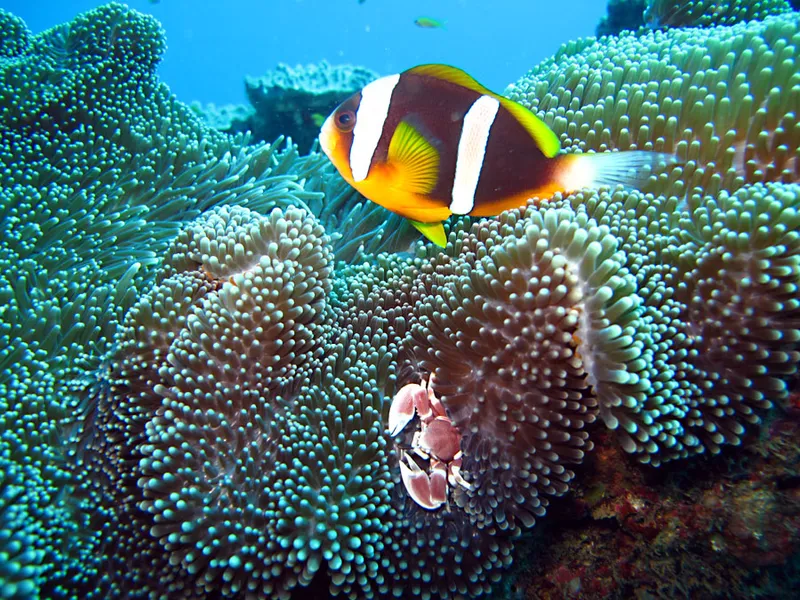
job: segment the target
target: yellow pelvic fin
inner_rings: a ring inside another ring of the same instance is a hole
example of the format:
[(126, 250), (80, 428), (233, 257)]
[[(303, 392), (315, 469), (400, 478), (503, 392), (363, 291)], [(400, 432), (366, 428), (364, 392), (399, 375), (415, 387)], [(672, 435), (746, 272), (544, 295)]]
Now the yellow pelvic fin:
[(532, 112), (523, 106), (488, 89), (465, 72), (455, 67), (442, 64), (427, 64), (408, 69), (409, 73), (433, 77), (458, 85), (478, 93), (496, 98), (528, 132), (546, 157), (551, 158), (561, 150), (559, 139), (553, 131), (540, 119)]
[(409, 219), (410, 223), (428, 239), (436, 245), (440, 247), (445, 247), (447, 241), (442, 222), (437, 222), (425, 223)]
[(430, 193), (435, 187), (438, 181), (439, 161), (439, 154), (435, 147), (416, 129), (403, 120), (397, 126), (390, 142), (388, 153), (388, 163), (397, 170), (393, 186), (411, 193), (424, 195)]

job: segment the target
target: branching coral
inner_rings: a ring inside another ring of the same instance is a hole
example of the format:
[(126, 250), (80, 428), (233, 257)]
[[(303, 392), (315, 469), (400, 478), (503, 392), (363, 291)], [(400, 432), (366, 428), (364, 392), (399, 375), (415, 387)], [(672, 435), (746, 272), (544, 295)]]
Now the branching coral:
[(792, 8), (786, 0), (730, 0), (723, 2), (712, 0), (648, 0), (644, 16), (645, 22), (652, 27), (706, 27), (716, 25), (731, 25), (735, 23), (755, 19), (762, 20), (768, 16), (788, 11)]

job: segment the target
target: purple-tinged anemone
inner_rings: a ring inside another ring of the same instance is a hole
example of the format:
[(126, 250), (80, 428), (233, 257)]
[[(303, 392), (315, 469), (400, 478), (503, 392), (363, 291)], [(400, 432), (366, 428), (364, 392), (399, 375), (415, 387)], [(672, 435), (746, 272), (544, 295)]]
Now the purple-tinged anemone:
[(598, 395), (603, 405), (623, 404), (619, 397), (641, 393), (640, 359), (643, 344), (635, 338), (639, 305), (634, 279), (621, 267), (624, 260), (607, 228), (565, 209), (530, 210), (523, 220), (518, 213), (508, 212), (497, 221), (485, 221), (451, 239), (455, 256), (438, 254), (422, 269), (418, 327), (414, 331), (412, 353), (420, 368), (436, 374), (436, 390), (456, 427), (462, 432), (463, 476), (473, 484), (472, 491), (456, 490), (457, 503), (481, 525), (516, 531), (543, 515), (547, 496), (564, 494), (573, 475), (565, 466), (580, 462), (586, 450), (592, 449), (583, 425), (595, 419)]
[(675, 297), (680, 304), (681, 342), (685, 379), (691, 390), (691, 408), (685, 421), (686, 436), (695, 436), (713, 452), (719, 452), (723, 443), (739, 444), (747, 423), (757, 423), (759, 412), (788, 397), (787, 380), (796, 374), (800, 351), (800, 185), (745, 186), (734, 194), (722, 192), (716, 196), (694, 195), (689, 199), (692, 220), (683, 220), (681, 236), (683, 244), (674, 250), (673, 258), (680, 266), (680, 280), (676, 286)]
[[(143, 509), (152, 514), (155, 522), (151, 532), (186, 570), (203, 573), (208, 584), (254, 556), (268, 521), (262, 485), (273, 475), (275, 457), (282, 434), (275, 411), (287, 409), (288, 396), (320, 368), (321, 345), (328, 337), (324, 323), (331, 257), (321, 228), (301, 211), (290, 210), (285, 214), (276, 209), (269, 217), (261, 217), (243, 208), (227, 208), (211, 211), (175, 239), (165, 269), (166, 281), (189, 270), (203, 274), (216, 283), (215, 289), (194, 303), (180, 332), (171, 343), (158, 371), (160, 382), (153, 388), (163, 401), (147, 425), (139, 485), (144, 491)], [(250, 583), (237, 577), (230, 589), (247, 588)]]
[(790, 4), (785, 0), (648, 0), (643, 17), (646, 24), (653, 28), (678, 27), (707, 27), (719, 25), (731, 25), (735, 23), (757, 19), (762, 20), (769, 15), (780, 14), (792, 10)]

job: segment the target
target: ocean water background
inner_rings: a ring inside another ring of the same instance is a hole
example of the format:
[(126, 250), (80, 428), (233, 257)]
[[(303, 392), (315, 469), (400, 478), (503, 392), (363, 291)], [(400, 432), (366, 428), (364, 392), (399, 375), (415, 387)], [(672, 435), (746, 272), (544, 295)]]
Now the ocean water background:
[[(401, 71), (420, 63), (443, 62), (463, 68), (487, 86), (499, 91), (556, 51), (562, 43), (579, 37), (593, 35), (596, 25), (607, 9), (605, 0), (571, 0), (567, 3), (537, 0), (366, 0), (362, 5), (356, 0), (161, 0), (155, 4), (148, 0), (129, 0), (128, 6), (156, 16), (167, 31), (168, 51), (158, 73), (180, 100), (222, 103), (245, 102), (243, 78), (247, 75), (261, 75), (282, 62), (293, 65), (327, 60), (333, 64), (348, 63), (368, 67), (383, 75)], [(76, 15), (101, 4), (99, 0), (3, 0), (2, 7), (23, 18), (33, 32), (72, 20)], [(445, 21), (445, 30), (420, 28), (413, 23), (421, 15)]]

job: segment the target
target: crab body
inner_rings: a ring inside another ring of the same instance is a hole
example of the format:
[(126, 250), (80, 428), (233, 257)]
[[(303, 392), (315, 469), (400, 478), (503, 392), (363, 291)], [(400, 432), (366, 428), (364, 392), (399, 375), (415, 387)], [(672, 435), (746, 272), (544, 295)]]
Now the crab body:
[[(416, 412), (420, 420), (420, 430), (414, 433), (410, 449), (401, 450), (400, 466), (402, 479), (407, 492), (416, 503), (429, 510), (436, 510), (447, 502), (449, 486), (471, 489), (471, 485), (461, 476), (462, 452), (460, 448), (461, 433), (448, 417), (444, 407), (433, 391), (433, 374), (426, 383), (423, 379), (421, 384), (408, 384), (399, 390), (392, 402), (389, 415), (389, 432), (392, 437), (397, 436), (412, 420)], [(421, 468), (412, 453), (428, 462), (428, 470)]]

